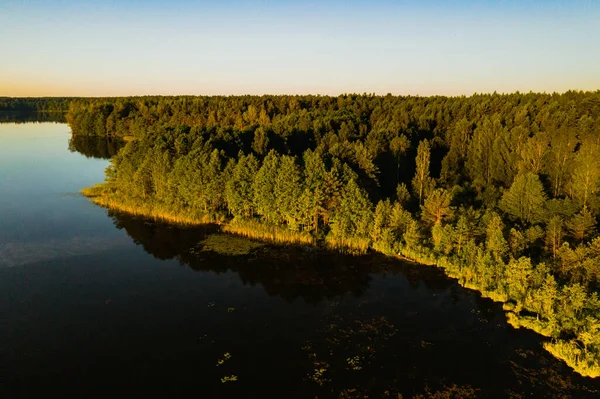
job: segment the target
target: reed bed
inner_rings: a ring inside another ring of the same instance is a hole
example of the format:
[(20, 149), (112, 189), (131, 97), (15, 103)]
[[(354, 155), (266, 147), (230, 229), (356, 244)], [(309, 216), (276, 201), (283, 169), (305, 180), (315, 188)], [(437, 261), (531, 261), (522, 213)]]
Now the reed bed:
[(325, 239), (325, 243), (328, 248), (344, 253), (355, 255), (359, 255), (366, 254), (370, 247), (370, 240), (366, 238), (354, 237), (350, 239), (344, 239), (328, 235)]
[(562, 359), (570, 367), (580, 374), (587, 377), (596, 378), (600, 377), (600, 364), (598, 361), (598, 356), (581, 348), (573, 341), (567, 341), (559, 340), (555, 342), (547, 342), (543, 345), (545, 349), (557, 358)]
[(96, 204), (103, 207), (136, 216), (141, 216), (169, 223), (186, 226), (196, 226), (218, 222), (214, 219), (207, 216), (202, 216), (188, 215), (180, 213), (176, 213), (170, 210), (163, 209), (158, 205), (143, 203), (136, 201), (123, 201), (101, 191), (102, 187), (90, 187), (82, 190), (82, 194), (87, 197), (91, 201)]
[(257, 220), (243, 219), (235, 219), (222, 226), (222, 231), (252, 239), (260, 240), (278, 244), (315, 245), (315, 240), (313, 236), (307, 232), (295, 232), (283, 227), (264, 223)]
[(507, 312), (507, 322), (516, 329), (523, 328), (531, 329), (537, 333), (546, 337), (552, 337), (552, 330), (548, 323), (543, 320), (539, 320), (535, 317), (518, 315), (513, 312)]

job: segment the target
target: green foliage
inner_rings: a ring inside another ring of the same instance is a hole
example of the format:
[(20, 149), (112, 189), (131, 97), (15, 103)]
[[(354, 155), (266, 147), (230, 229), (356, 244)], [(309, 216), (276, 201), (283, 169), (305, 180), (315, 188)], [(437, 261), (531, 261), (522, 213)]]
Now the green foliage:
[(41, 97), (37, 98), (29, 97), (0, 97), (0, 111), (17, 112), (65, 112), (69, 109), (69, 105), (75, 98), (67, 97)]
[(300, 171), (296, 164), (294, 157), (286, 156), (281, 156), (279, 164), (279, 168), (276, 175), (274, 184), (275, 204), (277, 210), (279, 214), (291, 230), (295, 231), (299, 229), (299, 225), (298, 220), (299, 218), (297, 202), (302, 190), (300, 179)]
[(419, 202), (422, 203), (424, 199), (435, 186), (435, 182), (430, 176), (429, 167), (430, 169), (430, 154), (431, 152), (429, 142), (425, 139), (419, 143), (417, 150), (416, 167), (415, 175), (412, 181), (412, 185), (415, 195), (419, 198)]
[(430, 225), (440, 223), (452, 215), (451, 203), (452, 199), (451, 193), (443, 189), (436, 189), (427, 196), (421, 208), (422, 213), (421, 217), (424, 222)]
[(337, 208), (331, 223), (331, 237), (342, 242), (349, 242), (356, 238), (368, 239), (373, 222), (372, 206), (365, 192), (357, 184), (354, 180), (350, 180), (343, 189), (339, 205)]
[(588, 209), (584, 207), (581, 212), (573, 216), (566, 224), (566, 226), (571, 236), (576, 240), (580, 242), (584, 241), (590, 234), (594, 229), (596, 225), (596, 219)]
[(530, 224), (541, 222), (544, 218), (546, 197), (544, 191), (543, 186), (537, 175), (530, 173), (526, 173), (517, 176), (514, 181), (509, 190), (504, 193), (499, 205), (502, 210), (507, 213), (512, 220)]
[[(600, 123), (600, 93), (569, 92), (562, 94), (475, 95), (470, 97), (405, 97), (360, 95), (326, 96), (154, 97), (79, 99), (71, 101), (67, 119), (75, 136), (134, 137), (112, 157), (104, 184), (83, 191), (97, 204), (184, 224), (220, 222), (226, 232), (277, 243), (321, 244), (352, 253), (365, 253), (370, 249), (442, 267), (462, 284), (498, 301), (510, 302), (511, 322), (563, 341), (554, 341), (553, 353), (582, 370), (592, 370), (599, 357), (598, 326), (600, 277), (600, 240), (595, 223), (600, 210), (599, 184), (600, 180), (600, 148), (596, 126)], [(407, 186), (412, 187), (413, 201)]]
[(499, 258), (502, 258), (506, 253), (508, 249), (508, 245), (504, 236), (503, 231), (504, 225), (499, 215), (493, 213), (490, 218), (485, 232), (486, 236), (486, 246), (487, 250), (494, 254)]
[(259, 168), (259, 164), (256, 158), (251, 154), (247, 156), (241, 154), (238, 159), (233, 169), (230, 178), (226, 181), (225, 190), (226, 202), (231, 213), (235, 216), (250, 217), (254, 216), (256, 211), (254, 203), (254, 180)]
[(546, 228), (546, 233), (545, 242), (547, 251), (552, 254), (553, 259), (557, 259), (557, 254), (559, 249), (562, 245), (564, 238), (564, 222), (560, 216), (553, 216), (549, 221)]
[(276, 223), (281, 220), (280, 213), (276, 201), (275, 185), (279, 170), (279, 155), (272, 149), (265, 158), (260, 169), (256, 174), (253, 186), (254, 198), (254, 202), (258, 214), (266, 221), (270, 223)]
[(409, 201), (411, 198), (410, 193), (405, 183), (402, 183), (397, 186), (396, 191), (396, 198), (398, 202), (402, 205), (406, 205)]

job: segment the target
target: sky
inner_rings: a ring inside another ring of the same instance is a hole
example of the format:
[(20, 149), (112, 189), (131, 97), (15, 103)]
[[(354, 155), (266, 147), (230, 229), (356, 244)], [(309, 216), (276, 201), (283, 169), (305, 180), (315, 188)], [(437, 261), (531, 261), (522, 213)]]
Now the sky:
[(195, 1), (184, 0), (156, 1), (151, 0), (91, 1), (87, 0), (37, 1), (0, 0), (0, 96), (115, 96), (160, 94), (164, 95), (308, 94), (368, 93), (406, 95), (466, 95), (485, 92), (557, 92), (600, 89), (600, 0), (552, 0), (362, 1), (243, 1), (239, 0)]

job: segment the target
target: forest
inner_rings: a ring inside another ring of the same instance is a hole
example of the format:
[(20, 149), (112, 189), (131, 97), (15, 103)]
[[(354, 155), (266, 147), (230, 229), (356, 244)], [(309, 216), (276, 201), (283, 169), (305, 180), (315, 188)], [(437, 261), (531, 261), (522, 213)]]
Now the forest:
[(504, 304), (510, 324), (531, 329), (547, 337), (545, 348), (584, 376), (600, 377), (600, 237), (596, 223), (600, 210), (600, 92), (569, 92), (561, 94), (518, 93), (508, 94), (477, 94), (467, 97), (433, 97), (357, 95), (315, 96), (148, 97), (73, 99), (66, 117), (74, 135), (127, 139), (127, 143), (112, 159), (104, 183), (84, 190), (84, 194), (100, 205), (183, 224), (219, 223), (226, 232), (283, 243), (314, 244), (356, 254), (375, 251), (442, 268), (463, 285)]
[(69, 104), (75, 98), (69, 97), (0, 97), (0, 112), (67, 112), (69, 108)]

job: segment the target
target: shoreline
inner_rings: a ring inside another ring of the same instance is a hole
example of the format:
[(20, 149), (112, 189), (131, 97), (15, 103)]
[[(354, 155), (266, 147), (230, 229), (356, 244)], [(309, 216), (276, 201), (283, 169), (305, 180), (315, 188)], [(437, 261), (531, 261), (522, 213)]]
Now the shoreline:
[[(514, 304), (509, 301), (505, 293), (483, 290), (475, 283), (466, 281), (460, 273), (460, 267), (453, 264), (445, 257), (436, 257), (433, 253), (402, 248), (396, 253), (378, 250), (372, 246), (365, 247), (362, 243), (358, 246), (352, 246), (345, 242), (329, 242), (326, 238), (322, 243), (306, 232), (294, 232), (283, 227), (274, 225), (267, 225), (255, 219), (233, 219), (228, 221), (204, 216), (200, 217), (191, 217), (183, 215), (175, 215), (167, 210), (158, 208), (156, 206), (124, 203), (107, 195), (102, 184), (80, 190), (82, 194), (93, 203), (107, 209), (186, 227), (197, 227), (209, 224), (218, 225), (221, 232), (277, 245), (287, 244), (320, 247), (354, 255), (361, 255), (370, 250), (418, 265), (436, 267), (443, 270), (446, 276), (455, 280), (463, 288), (475, 291), (482, 297), (502, 304), (507, 323), (516, 329), (523, 328), (528, 329), (546, 338), (552, 337), (549, 323), (531, 316), (520, 315), (516, 313)], [(595, 378), (600, 377), (600, 367), (597, 363), (590, 366), (585, 352), (582, 352), (576, 342), (555, 338), (541, 342), (543, 348), (556, 358), (563, 361), (576, 373), (584, 377)], [(594, 358), (590, 359), (594, 363)]]

